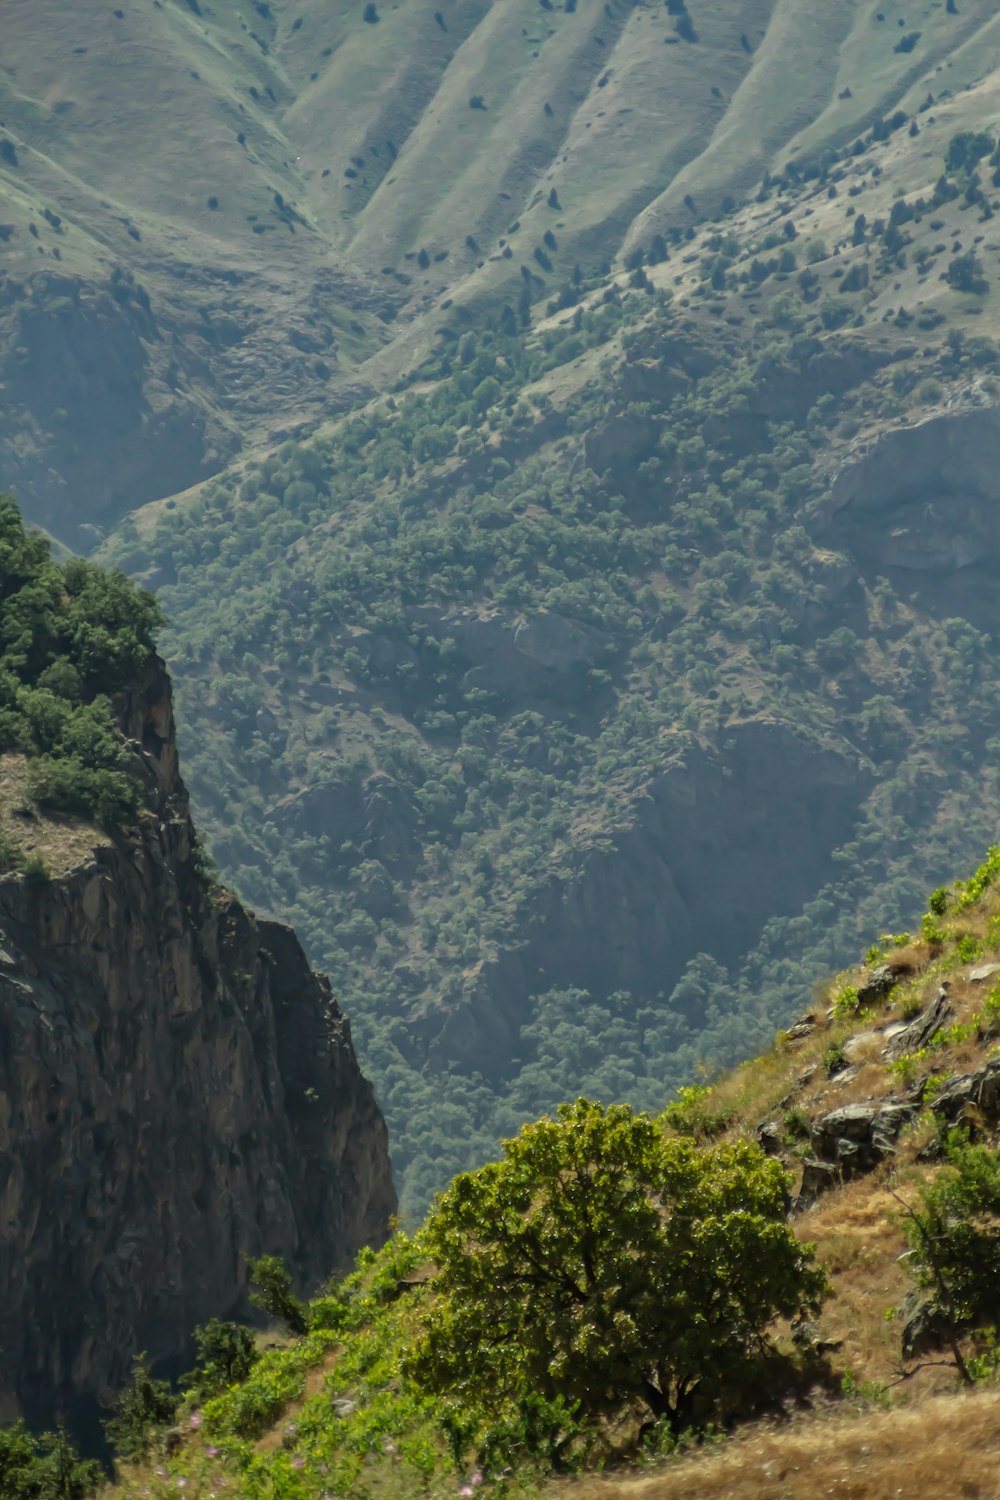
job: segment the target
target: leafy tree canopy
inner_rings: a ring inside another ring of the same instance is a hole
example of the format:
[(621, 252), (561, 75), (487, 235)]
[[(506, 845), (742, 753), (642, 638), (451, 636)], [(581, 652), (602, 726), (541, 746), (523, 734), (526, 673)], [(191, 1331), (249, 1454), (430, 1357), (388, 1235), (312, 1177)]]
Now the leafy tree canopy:
[(118, 826), (136, 812), (139, 791), (128, 773), (127, 756), (113, 714), (111, 696), (132, 681), (153, 652), (152, 633), (160, 617), (153, 597), (134, 588), (120, 572), (106, 572), (82, 560), (53, 561), (46, 538), (25, 529), (13, 500), (0, 494), (0, 752), (19, 751), (32, 758), (30, 790), (38, 802), (58, 810), (94, 817), (106, 826)]
[(0, 1429), (0, 1494), (7, 1500), (86, 1500), (97, 1493), (105, 1478), (101, 1465), (94, 1460), (81, 1460), (63, 1429), (35, 1438), (20, 1421), (5, 1429)]
[(967, 1325), (995, 1329), (1000, 1325), (1000, 1155), (996, 1150), (953, 1139), (948, 1147), (949, 1162), (922, 1188), (918, 1205), (906, 1206), (902, 1222), (911, 1250), (906, 1264), (917, 1285), (931, 1290), (933, 1303), (944, 1314), (950, 1347), (959, 1372), (967, 1382), (970, 1376), (958, 1342), (959, 1329)]
[(426, 1247), (437, 1266), (436, 1298), (411, 1362), (412, 1373), (426, 1388), (499, 1417), (532, 1401), (560, 1403), (586, 1420), (641, 1402), (676, 1428), (688, 1425), (709, 1388), (719, 1389), (767, 1347), (766, 1330), (777, 1315), (794, 1316), (822, 1301), (826, 1278), (786, 1222), (786, 1178), (780, 1166), (746, 1141), (701, 1150), (689, 1139), (665, 1139), (651, 1117), (581, 1099), (506, 1141), (502, 1160), (456, 1178), (438, 1201), (426, 1227)]

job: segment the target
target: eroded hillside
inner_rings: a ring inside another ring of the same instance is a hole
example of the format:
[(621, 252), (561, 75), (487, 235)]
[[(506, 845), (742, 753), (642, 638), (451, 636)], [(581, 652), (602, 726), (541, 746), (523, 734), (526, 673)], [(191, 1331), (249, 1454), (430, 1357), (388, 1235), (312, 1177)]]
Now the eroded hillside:
[(991, 78), (999, 31), (988, 0), (953, 5), (862, 0), (819, 10), (807, 0), (741, 0), (741, 4), (641, 0), (405, 0), (377, 6), (339, 0), (133, 0), (80, 7), (53, 0), (8, 0), (0, 72), (0, 375), (7, 414), (0, 469), (31, 515), (73, 548), (86, 551), (135, 504), (179, 492), (219, 471), (239, 452), (364, 400), (427, 355), (442, 309), (467, 308), (476, 321), (515, 301), (526, 274), (533, 301), (579, 273), (588, 276), (744, 200), (765, 173), (844, 145), (876, 120)]

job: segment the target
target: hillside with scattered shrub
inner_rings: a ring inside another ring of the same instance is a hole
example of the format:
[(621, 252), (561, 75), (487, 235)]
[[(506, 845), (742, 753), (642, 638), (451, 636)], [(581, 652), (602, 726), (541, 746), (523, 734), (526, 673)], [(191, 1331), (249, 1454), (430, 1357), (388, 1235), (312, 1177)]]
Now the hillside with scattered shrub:
[(579, 269), (587, 277), (751, 197), (764, 174), (841, 149), (880, 119), (989, 79), (996, 65), (997, 23), (991, 0), (859, 2), (820, 10), (809, 0), (746, 0), (724, 7), (696, 0), (278, 0), (97, 0), (83, 8), (52, 0), (6, 0), (0, 87), (0, 380), (7, 419), (0, 437), (0, 474), (30, 515), (75, 550), (89, 551), (129, 508), (200, 484), (233, 459), (370, 398), (427, 356), (441, 315), (461, 310), (485, 327), (528, 276), (551, 297)]
[[(768, 1050), (707, 1086), (687, 1086), (655, 1118), (581, 1099), (517, 1133), (496, 1162), (454, 1179), (416, 1233), (400, 1233), (306, 1303), (296, 1296), (280, 1263), (266, 1257), (251, 1264), (256, 1300), (274, 1322), (267, 1336), (214, 1321), (197, 1332), (198, 1364), (177, 1390), (153, 1379), (140, 1361), (108, 1424), (120, 1458), (108, 1499), (183, 1494), (309, 1500), (329, 1495), (574, 1494), (758, 1497), (816, 1494), (820, 1475), (832, 1492), (879, 1500), (937, 1474), (951, 1495), (992, 1496), (997, 1456), (997, 1215), (1000, 1208), (1000, 850), (994, 848), (970, 880), (934, 891), (916, 932), (884, 935), (862, 965), (839, 974)], [(0, 1462), (26, 1442), (16, 1429), (0, 1439)], [(50, 1463), (42, 1440), (35, 1465)]]
[(533, 271), (490, 328), (451, 312), (439, 322), (436, 351), (391, 393), (188, 494), (141, 510), (117, 529), (104, 554), (156, 588), (167, 617), (193, 782), (221, 869), (256, 903), (291, 916), (343, 996), (391, 1122), (404, 1205), (416, 1212), (451, 1173), (490, 1156), (500, 1135), (578, 1091), (654, 1108), (664, 1091), (758, 1047), (860, 941), (911, 920), (923, 889), (941, 879), (997, 816), (1000, 686), (996, 670), (997, 239), (992, 178), (1000, 176), (998, 132), (968, 128), (990, 108), (990, 85), (883, 120), (844, 147), (765, 179), (747, 204), (631, 257), (618, 276), (570, 276), (554, 298)]

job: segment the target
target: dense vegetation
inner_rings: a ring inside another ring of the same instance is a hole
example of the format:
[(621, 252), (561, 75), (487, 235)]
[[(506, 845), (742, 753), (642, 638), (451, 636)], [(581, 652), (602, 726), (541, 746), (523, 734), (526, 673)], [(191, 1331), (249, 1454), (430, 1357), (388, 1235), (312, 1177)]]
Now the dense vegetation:
[[(156, 582), (169, 618), (190, 777), (222, 869), (251, 900), (289, 916), (336, 983), (389, 1119), (405, 1206), (416, 1212), (450, 1173), (483, 1158), (523, 1119), (579, 1091), (654, 1108), (664, 1089), (758, 1046), (854, 944), (910, 917), (924, 888), (961, 857), (974, 830), (970, 810), (995, 805), (1000, 716), (985, 574), (962, 596), (950, 586), (947, 564), (915, 573), (886, 559), (880, 539), (897, 522), (829, 513), (824, 497), (856, 439), (995, 385), (998, 355), (991, 338), (938, 333), (935, 310), (867, 323), (864, 309), (907, 259), (905, 240), (938, 213), (987, 212), (973, 151), (931, 192), (861, 226), (851, 201), (837, 254), (793, 225), (796, 177), (763, 188), (776, 229), (753, 240), (717, 231), (597, 294), (570, 279), (544, 316), (537, 283), (486, 332), (453, 321), (414, 384), (312, 438), (287, 442), (260, 463), (117, 533), (108, 555)], [(878, 185), (872, 154), (902, 123), (896, 118), (843, 155), (797, 171), (807, 184)], [(769, 733), (773, 785), (752, 785), (754, 748)], [(705, 811), (687, 822), (673, 791), (687, 776)], [(676, 266), (687, 280), (683, 301), (669, 290)], [(844, 273), (852, 259), (867, 268), (868, 285)], [(941, 520), (925, 528), (926, 547), (940, 546)], [(917, 356), (910, 325), (930, 341)]]
[[(153, 650), (151, 634), (160, 617), (153, 599), (137, 590), (124, 578), (78, 559), (56, 564), (44, 536), (25, 530), (13, 501), (0, 495), (0, 753), (17, 753), (30, 758), (28, 792), (38, 806), (91, 818), (110, 830), (129, 820), (137, 809), (140, 789), (128, 769), (128, 757), (112, 708), (113, 694), (135, 682)], [(5, 858), (17, 858), (8, 830)]]
[[(532, 1493), (548, 1475), (667, 1459), (658, 1476), (667, 1495), (683, 1451), (705, 1440), (741, 1452), (738, 1429), (761, 1410), (799, 1408), (794, 1428), (826, 1428), (836, 1409), (868, 1414), (891, 1400), (900, 1406), (956, 1384), (994, 1385), (1000, 1377), (997, 1247), (1000, 1099), (969, 1085), (995, 1076), (1000, 992), (1000, 848), (994, 848), (969, 881), (934, 891), (918, 933), (888, 936), (859, 967), (832, 980), (823, 999), (827, 1012), (709, 1087), (685, 1089), (657, 1119), (580, 1099), (505, 1141), (501, 1160), (460, 1176), (438, 1197), (423, 1229), (362, 1253), (353, 1272), (303, 1301), (273, 1256), (251, 1262), (253, 1301), (275, 1320), (266, 1336), (216, 1319), (196, 1332), (198, 1364), (173, 1390), (140, 1359), (106, 1426), (117, 1453), (116, 1500), (186, 1495), (244, 1500), (316, 1500), (339, 1494), (381, 1497)], [(17, 1426), (0, 1438), (0, 1462), (38, 1486), (13, 1492), (30, 1500), (84, 1500), (96, 1478), (60, 1437), (32, 1440)], [(805, 1188), (830, 1116), (877, 1117), (881, 1108), (905, 1112), (907, 1123), (880, 1160), (841, 1159), (824, 1189)], [(59, 1445), (76, 1488), (44, 1488), (47, 1458)], [(956, 1121), (953, 1100), (977, 1097), (980, 1105)], [(923, 1044), (894, 1047), (907, 1022)], [(924, 1329), (918, 1353), (906, 1343), (912, 1325)], [(950, 1444), (965, 1440), (961, 1417)]]
[(268, 1256), (251, 1263), (256, 1301), (285, 1326), (286, 1336), (260, 1350), (247, 1329), (215, 1321), (197, 1332), (199, 1363), (177, 1391), (152, 1376), (142, 1356), (107, 1425), (125, 1494), (207, 1491), (280, 1500), (414, 1488), (438, 1492), (455, 1483), (521, 1488), (543, 1476), (634, 1454), (642, 1445), (666, 1448), (729, 1413), (756, 1409), (798, 1382), (811, 1363), (778, 1355), (772, 1340), (774, 1319), (813, 1311), (828, 1293), (826, 1278), (785, 1220), (787, 1181), (783, 1168), (747, 1142), (700, 1147), (626, 1107), (603, 1108), (582, 1099), (506, 1142), (503, 1161), (455, 1179), (417, 1235), (398, 1233), (380, 1252), (364, 1251), (354, 1272), (307, 1303), (295, 1298), (281, 1264)]

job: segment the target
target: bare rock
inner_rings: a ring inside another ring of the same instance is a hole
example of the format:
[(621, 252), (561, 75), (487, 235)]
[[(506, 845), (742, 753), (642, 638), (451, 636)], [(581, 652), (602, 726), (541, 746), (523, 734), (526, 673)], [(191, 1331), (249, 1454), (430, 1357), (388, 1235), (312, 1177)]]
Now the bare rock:
[(897, 982), (901, 970), (886, 962), (874, 968), (866, 977), (858, 989), (858, 1007), (879, 1003), (885, 1000)]
[(946, 1082), (932, 1102), (931, 1107), (935, 1114), (953, 1124), (975, 1111), (989, 1124), (1000, 1118), (1000, 1058), (993, 1058), (972, 1073), (956, 1076)]
[(808, 1158), (803, 1164), (803, 1172), (796, 1206), (801, 1209), (812, 1205), (824, 1193), (830, 1189), (839, 1185), (842, 1177), (837, 1165), (814, 1158)]
[(917, 1103), (908, 1101), (884, 1104), (854, 1103), (832, 1111), (814, 1123), (812, 1130), (812, 1143), (818, 1159), (835, 1164), (844, 1180), (866, 1173), (893, 1151), (900, 1132), (918, 1113)]
[(816, 1016), (810, 1013), (799, 1018), (787, 1029), (786, 1038), (787, 1043), (797, 1043), (803, 1041), (815, 1031), (817, 1024)]
[(921, 1298), (917, 1292), (909, 1291), (904, 1298), (899, 1311), (903, 1323), (900, 1333), (900, 1346), (903, 1359), (914, 1359), (941, 1349), (947, 1343), (949, 1332), (947, 1316), (930, 1298)]
[(914, 1020), (893, 1036), (886, 1046), (884, 1053), (886, 1060), (893, 1061), (922, 1048), (954, 1018), (955, 1013), (948, 1000), (948, 983), (944, 982), (931, 1002)]
[(100, 836), (78, 865), (40, 885), (12, 875), (0, 880), (0, 1407), (47, 1426), (59, 1412), (90, 1408), (125, 1383), (133, 1354), (144, 1348), (153, 1360), (185, 1358), (193, 1326), (245, 1307), (247, 1256), (273, 1252), (285, 1258), (303, 1291), (350, 1262), (361, 1245), (383, 1241), (395, 1206), (384, 1123), (355, 1057), (349, 1030), (324, 978), (311, 972), (294, 932), (279, 923), (258, 921), (230, 894), (211, 888), (199, 872), (186, 792), (178, 773), (168, 678), (158, 662), (117, 707), (145, 788), (146, 810), (137, 827), (113, 842)]

